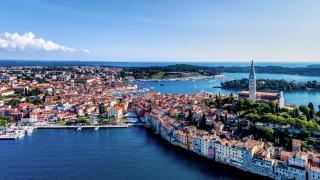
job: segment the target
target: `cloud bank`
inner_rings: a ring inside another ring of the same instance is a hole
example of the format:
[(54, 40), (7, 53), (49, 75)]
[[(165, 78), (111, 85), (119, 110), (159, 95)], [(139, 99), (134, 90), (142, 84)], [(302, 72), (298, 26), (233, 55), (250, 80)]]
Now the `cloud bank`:
[[(0, 41), (0, 49), (5, 50), (27, 51), (40, 50), (48, 52), (52, 51), (69, 52), (74, 52), (78, 50), (73, 48), (72, 48), (61, 45), (56, 43), (52, 41), (47, 41), (41, 38), (35, 38), (35, 34), (31, 32), (26, 33), (22, 35), (21, 35), (17, 33), (13, 33), (3, 32), (5, 33), (1, 34)], [(79, 51), (85, 53), (90, 53), (90, 51), (85, 49), (83, 49)]]

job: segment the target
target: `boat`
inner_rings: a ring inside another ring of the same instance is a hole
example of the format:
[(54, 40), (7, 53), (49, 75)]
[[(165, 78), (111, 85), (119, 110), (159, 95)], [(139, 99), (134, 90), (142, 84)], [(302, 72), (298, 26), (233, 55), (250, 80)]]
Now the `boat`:
[(29, 128), (27, 131), (27, 134), (30, 135), (33, 133), (33, 128)]
[(18, 138), (21, 139), (25, 136), (25, 132), (24, 134), (23, 131), (19, 131), (17, 132), (18, 134)]
[(80, 131), (81, 131), (82, 128), (80, 126), (75, 130)]
[(95, 127), (94, 130), (97, 131), (99, 130), (99, 127)]
[(30, 135), (33, 133), (33, 128), (31, 127), (26, 128), (24, 129), (25, 133), (25, 134)]

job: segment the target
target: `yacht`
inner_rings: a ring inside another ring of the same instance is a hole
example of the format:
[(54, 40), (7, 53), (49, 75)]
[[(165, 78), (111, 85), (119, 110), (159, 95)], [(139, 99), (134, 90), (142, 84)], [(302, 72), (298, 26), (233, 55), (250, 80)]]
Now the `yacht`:
[(82, 131), (80, 130), (82, 129), (80, 125), (76, 130), (78, 131)]
[(99, 130), (99, 127), (95, 127), (94, 130), (97, 131)]

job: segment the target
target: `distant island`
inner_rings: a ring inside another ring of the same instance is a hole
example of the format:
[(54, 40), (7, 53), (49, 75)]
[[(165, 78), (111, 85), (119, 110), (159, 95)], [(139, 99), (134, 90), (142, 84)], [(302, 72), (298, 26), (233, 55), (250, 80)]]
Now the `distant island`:
[(122, 70), (121, 75), (123, 77), (131, 76), (135, 78), (133, 79), (155, 79), (153, 80), (170, 79), (189, 78), (194, 77), (209, 76), (213, 76), (218, 75), (218, 74), (214, 68), (210, 67), (185, 64), (176, 64), (178, 65), (163, 66), (141, 67), (133, 67), (123, 68), (123, 72)]
[[(291, 67), (271, 66), (255, 66), (256, 73), (279, 74), (291, 74), (295, 75), (312, 76), (320, 76), (320, 66), (316, 65), (309, 65), (311, 66), (301, 67)], [(227, 67), (221, 66), (219, 67), (212, 67), (219, 73), (223, 73), (221, 72), (228, 73), (249, 73), (250, 67), (243, 67), (237, 66)]]
[[(281, 80), (264, 79), (260, 79), (256, 81), (257, 90), (264, 91), (282, 91), (303, 90), (320, 90), (320, 82), (315, 81), (311, 81), (301, 82)], [(221, 88), (226, 89), (227, 89), (248, 90), (248, 79), (244, 78), (245, 79), (241, 79), (226, 81), (221, 83)]]
[[(122, 69), (121, 76), (122, 78), (130, 76), (135, 79), (146, 80), (156, 80), (171, 79), (190, 78), (206, 76), (215, 76), (224, 73), (248, 73), (250, 68), (248, 67), (233, 66), (229, 67), (221, 66), (215, 66), (211, 67), (186, 64), (177, 64), (175, 65), (162, 66), (140, 67), (118, 67)], [(299, 67), (290, 68), (292, 67), (268, 66), (256, 66), (255, 68), (257, 73), (280, 74), (288, 74), (308, 76), (320, 76), (320, 67), (315, 65), (311, 65), (313, 66)]]

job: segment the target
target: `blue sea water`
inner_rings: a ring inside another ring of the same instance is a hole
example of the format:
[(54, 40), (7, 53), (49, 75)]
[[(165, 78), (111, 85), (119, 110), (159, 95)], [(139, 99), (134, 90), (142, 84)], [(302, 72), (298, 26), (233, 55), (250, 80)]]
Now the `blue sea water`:
[[(248, 74), (244, 73), (224, 73), (224, 78), (212, 78), (200, 79), (192, 81), (167, 81), (169, 80), (161, 81), (147, 81), (141, 82), (139, 81), (134, 83), (141, 87), (146, 88), (152, 88), (152, 91), (163, 93), (173, 93), (177, 94), (192, 93), (196, 93), (202, 91), (213, 93), (229, 94), (233, 93), (234, 94), (240, 92), (235, 90), (229, 90), (218, 88), (212, 88), (220, 85), (222, 81), (235, 79), (248, 78)], [(320, 103), (320, 91), (291, 91), (289, 92), (284, 92), (285, 100), (285, 104), (305, 105), (312, 101), (316, 108)], [(257, 79), (284, 79), (289, 81), (293, 81), (301, 82), (317, 80), (319, 83), (320, 77), (304, 76), (297, 75), (275, 74), (256, 74)]]
[(27, 136), (20, 140), (12, 141), (0, 141), (0, 180), (66, 180), (70, 179), (79, 180), (101, 180), (105, 179), (114, 180), (162, 180), (166, 179), (203, 180), (226, 179), (230, 180), (242, 178), (258, 178), (251, 175), (229, 167), (211, 161), (207, 161), (197, 156), (174, 147), (144, 128), (134, 127), (133, 128), (117, 129), (118, 128), (102, 129), (95, 131), (92, 129), (84, 129), (80, 132), (70, 129), (37, 129), (31, 136)]

